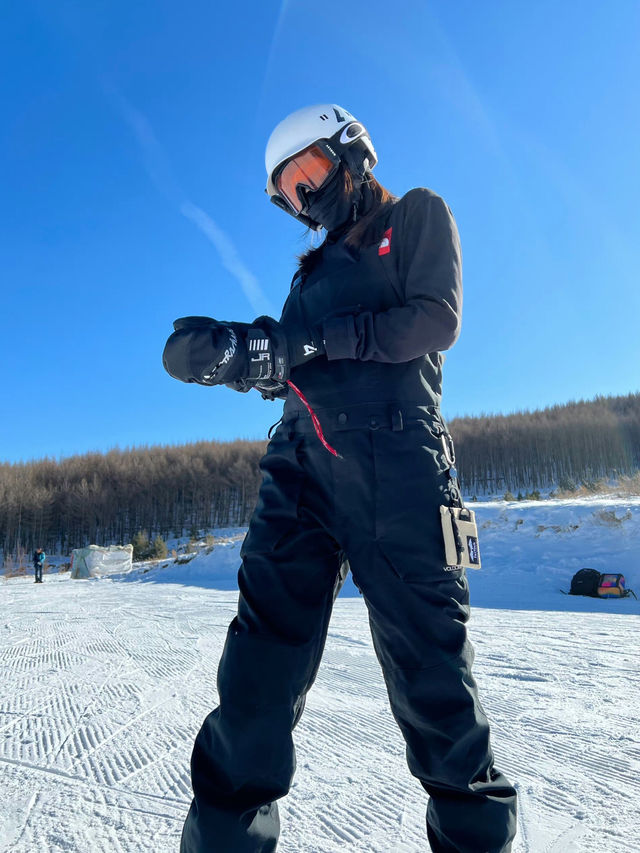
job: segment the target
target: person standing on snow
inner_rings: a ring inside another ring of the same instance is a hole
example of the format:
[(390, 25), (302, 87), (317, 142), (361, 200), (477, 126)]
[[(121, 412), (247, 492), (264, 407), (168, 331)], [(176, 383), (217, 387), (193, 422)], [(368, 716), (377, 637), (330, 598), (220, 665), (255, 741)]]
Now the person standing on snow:
[(266, 148), (267, 188), (271, 201), (309, 227), (327, 232), (323, 244), (303, 255), (279, 322), (262, 316), (249, 325), (194, 316), (178, 320), (164, 350), (164, 368), (181, 381), (259, 391), (266, 399), (285, 398), (283, 417), (260, 464), (264, 478), (241, 554), (238, 613), (231, 623), (218, 671), (219, 706), (207, 716), (195, 741), (191, 764), (194, 797), (182, 834), (181, 853), (269, 853), (276, 849), (279, 832), (277, 801), (289, 791), (296, 765), (292, 734), (318, 669), (345, 559), (367, 606), (374, 646), (386, 683), (391, 709), (406, 742), (408, 766), (429, 795), (426, 818), (428, 840), (434, 853), (508, 853), (516, 828), (516, 791), (494, 767), (487, 722), (471, 671), (473, 652), (466, 635), (470, 601), (463, 559), (447, 561), (440, 508), (462, 507), (453, 461), (452, 443), (440, 411), (442, 354), (458, 337), (462, 303), (460, 246), (454, 218), (441, 197), (421, 187), (396, 200), (371, 174), (378, 159), (366, 129), (347, 111), (331, 103), (294, 111), (274, 129)]
[(44, 564), (46, 559), (46, 555), (43, 549), (40, 547), (35, 550), (33, 556), (33, 562), (35, 573), (35, 583), (42, 583), (42, 577)]

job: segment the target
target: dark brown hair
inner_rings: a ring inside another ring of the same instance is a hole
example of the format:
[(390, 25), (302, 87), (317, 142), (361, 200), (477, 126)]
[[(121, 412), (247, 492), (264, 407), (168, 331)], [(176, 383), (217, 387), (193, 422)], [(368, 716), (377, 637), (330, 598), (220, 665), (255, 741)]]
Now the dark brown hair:
[[(369, 208), (351, 227), (348, 231), (345, 238), (345, 244), (356, 251), (365, 246), (372, 245), (381, 239), (387, 214), (392, 205), (397, 201), (397, 197), (388, 190), (370, 174), (367, 183), (368, 189), (372, 199)], [(319, 246), (311, 248), (298, 256), (299, 270), (303, 275), (309, 274), (320, 260), (324, 243)], [(350, 193), (353, 189), (353, 178), (346, 168), (344, 172), (345, 182), (345, 191)]]

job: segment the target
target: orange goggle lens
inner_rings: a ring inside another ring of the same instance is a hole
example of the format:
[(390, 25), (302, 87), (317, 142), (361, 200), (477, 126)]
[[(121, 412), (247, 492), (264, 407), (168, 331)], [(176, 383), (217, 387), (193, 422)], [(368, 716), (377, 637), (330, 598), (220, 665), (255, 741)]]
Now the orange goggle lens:
[(275, 185), (278, 192), (290, 205), (296, 213), (300, 213), (303, 206), (297, 191), (298, 187), (304, 187), (313, 192), (318, 190), (334, 172), (337, 164), (332, 161), (317, 145), (313, 145), (298, 154), (287, 162), (275, 179)]

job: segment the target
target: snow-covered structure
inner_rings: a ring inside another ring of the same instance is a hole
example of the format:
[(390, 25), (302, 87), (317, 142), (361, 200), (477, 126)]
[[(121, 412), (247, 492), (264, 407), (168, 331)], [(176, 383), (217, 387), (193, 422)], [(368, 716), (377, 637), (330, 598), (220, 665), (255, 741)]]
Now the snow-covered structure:
[(77, 579), (123, 573), (132, 570), (133, 545), (129, 544), (124, 546), (111, 545), (106, 547), (92, 545), (72, 551), (71, 570), (71, 579)]

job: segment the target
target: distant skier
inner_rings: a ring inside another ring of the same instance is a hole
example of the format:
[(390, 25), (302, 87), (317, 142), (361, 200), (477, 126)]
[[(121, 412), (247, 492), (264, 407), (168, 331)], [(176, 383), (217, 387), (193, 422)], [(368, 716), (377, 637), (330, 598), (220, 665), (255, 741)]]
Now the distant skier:
[[(466, 634), (470, 599), (464, 567), (480, 562), (475, 531), (463, 507), (454, 465), (453, 445), (440, 411), (443, 352), (453, 345), (459, 333), (462, 297), (460, 245), (454, 218), (444, 200), (428, 189), (414, 189), (398, 200), (372, 177), (377, 158), (367, 131), (349, 112), (331, 103), (293, 112), (273, 130), (265, 152), (270, 200), (304, 224), (327, 232), (323, 244), (302, 256), (280, 322), (262, 316), (250, 324), (220, 322), (203, 316), (178, 319), (164, 350), (164, 367), (176, 379), (208, 385), (226, 384), (240, 392), (255, 388), (266, 398), (286, 397), (282, 420), (261, 463), (264, 479), (241, 554), (238, 614), (231, 623), (218, 671), (219, 706), (205, 720), (195, 742), (191, 764), (194, 798), (182, 832), (181, 853), (273, 853), (280, 833), (277, 800), (288, 793), (296, 767), (292, 734), (317, 673), (345, 557), (368, 610), (374, 646), (385, 677), (391, 709), (406, 742), (408, 766), (429, 795), (426, 817), (428, 839), (434, 853), (509, 853), (516, 828), (516, 791), (494, 767), (488, 725), (471, 671), (473, 652)], [(411, 120), (404, 117), (401, 133), (411, 136)]]
[(42, 583), (43, 568), (46, 560), (46, 554), (42, 548), (38, 548), (34, 551), (33, 558), (33, 562), (35, 573), (35, 583)]

